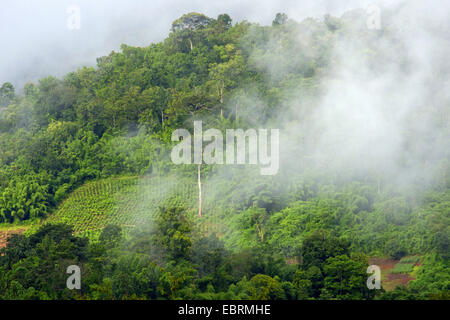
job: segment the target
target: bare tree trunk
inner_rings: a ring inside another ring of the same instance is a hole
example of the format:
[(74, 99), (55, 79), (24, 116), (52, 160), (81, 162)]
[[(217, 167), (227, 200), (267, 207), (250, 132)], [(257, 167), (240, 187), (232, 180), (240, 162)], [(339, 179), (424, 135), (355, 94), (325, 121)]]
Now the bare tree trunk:
[(221, 105), (220, 110), (220, 116), (223, 117), (223, 105), (222, 107), (223, 101), (223, 96), (224, 84), (222, 80), (220, 87), (218, 83), (216, 86), (217, 88), (217, 92), (219, 97), (219, 101)]
[(224, 87), (224, 83), (222, 80), (220, 90), (220, 103), (223, 104), (223, 97)]
[(165, 111), (161, 110), (161, 122), (163, 128), (164, 126), (164, 112)]
[(189, 37), (190, 46), (190, 50), (192, 51), (194, 47), (193, 46), (193, 42), (192, 37)]
[(262, 223), (260, 228), (258, 222), (256, 222), (256, 225), (259, 236), (262, 242), (263, 240), (264, 242), (263, 224)]
[(220, 95), (221, 111), (221, 117), (223, 117), (223, 98), (224, 84), (222, 80), (220, 91)]
[(198, 164), (198, 183), (199, 199), (199, 203), (198, 214), (201, 219), (202, 216), (202, 193), (201, 176), (201, 164)]

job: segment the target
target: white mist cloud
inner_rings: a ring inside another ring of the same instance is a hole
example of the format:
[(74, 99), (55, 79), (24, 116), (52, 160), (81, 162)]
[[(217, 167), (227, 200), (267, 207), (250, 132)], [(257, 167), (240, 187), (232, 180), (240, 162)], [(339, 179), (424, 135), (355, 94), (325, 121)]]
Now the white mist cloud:
[[(344, 13), (345, 20), (342, 32), (338, 29), (334, 34), (320, 29), (325, 27), (318, 16), (315, 24), (311, 21), (297, 25), (297, 37), (288, 39), (289, 46), (284, 46), (278, 34), (268, 41), (264, 49), (250, 50), (250, 64), (260, 71), (264, 71), (275, 84), (283, 78), (288, 79), (292, 69), (305, 61), (307, 66), (309, 57), (317, 58), (322, 51), (329, 51), (329, 65), (322, 69), (317, 69), (313, 82), (319, 93), (315, 98), (310, 98), (298, 79), (299, 90), (294, 85), (291, 91), (282, 93), (290, 98), (280, 107), (278, 126), (282, 131), (280, 171), (297, 172), (314, 168), (331, 177), (336, 174), (349, 177), (359, 176), (365, 179), (379, 178), (394, 185), (426, 185), (440, 179), (443, 174), (442, 166), (449, 157), (450, 143), (449, 113), (450, 107), (448, 75), (450, 71), (450, 4), (442, 2), (432, 5), (422, 1), (392, 2), (378, 1), (381, 14), (381, 30), (369, 30), (366, 26), (366, 2), (361, 1), (357, 4), (362, 10)], [(247, 102), (245, 108), (250, 121), (254, 120), (261, 112), (260, 104), (255, 96), (253, 106)], [(321, 37), (326, 33), (328, 49), (316, 45), (324, 43), (323, 39), (317, 41), (316, 30)], [(295, 12), (301, 11), (303, 5), (299, 3)]]
[[(147, 46), (151, 43), (163, 40), (168, 34), (172, 21), (187, 12), (196, 11), (215, 18), (218, 14), (227, 13), (236, 21), (246, 20), (263, 24), (270, 24), (277, 12), (286, 12), (291, 18), (300, 19), (310, 16), (320, 16), (326, 13), (339, 14), (350, 8), (367, 6), (371, 1), (356, 0), (344, 1), (325, 0), (305, 1), (283, 0), (279, 1), (271, 0), (231, 0), (227, 1), (211, 0), (195, 0), (191, 1), (175, 0), (130, 0), (126, 1), (112, 0), (42, 0), (38, 1), (26, 0), (0, 0), (0, 32), (2, 39), (0, 54), (0, 83), (8, 81), (13, 82), (19, 89), (28, 81), (35, 81), (42, 77), (50, 75), (61, 76), (81, 66), (95, 64), (96, 58), (107, 54), (112, 50), (117, 50), (122, 43), (138, 46)], [(81, 15), (81, 29), (71, 31), (67, 26), (68, 13), (66, 11), (69, 6), (79, 6)]]
[[(51, 1), (1, 0), (0, 29), (2, 37), (2, 49), (0, 53), (0, 82), (11, 81), (20, 88), (25, 83), (49, 75), (61, 76), (83, 65), (94, 65), (96, 58), (119, 48), (121, 43), (143, 47), (162, 40), (168, 35), (171, 22), (186, 12), (196, 11), (214, 17), (221, 13), (229, 13), (234, 22), (245, 20), (269, 25), (277, 12), (286, 12), (290, 18), (300, 21), (308, 17), (320, 18), (327, 13), (338, 16), (351, 9), (364, 8), (375, 3), (381, 7), (382, 28), (394, 34), (394, 42), (375, 37), (372, 43), (344, 37), (333, 43), (332, 57), (334, 61), (331, 73), (326, 74), (320, 86), (324, 96), (314, 107), (313, 115), (301, 121), (284, 122), (284, 134), (288, 139), (280, 142), (286, 157), (294, 157), (295, 145), (302, 145), (296, 155), (307, 156), (310, 162), (338, 168), (347, 167), (395, 172), (402, 165), (416, 168), (401, 177), (415, 175), (420, 171), (417, 164), (438, 159), (449, 149), (448, 142), (448, 117), (439, 119), (441, 127), (436, 127), (435, 110), (449, 109), (450, 95), (448, 73), (450, 69), (450, 3), (443, 1), (369, 1), (361, 0), (273, 1), (269, 0), (191, 1), (172, 0), (166, 1), (71, 0)], [(285, 57), (280, 53), (274, 55), (272, 60), (255, 62), (259, 68), (268, 71), (274, 78), (286, 70), (277, 68)], [(78, 31), (67, 28), (67, 7), (80, 6), (81, 27)], [(289, 104), (294, 114), (304, 115), (305, 100), (302, 92), (292, 92)], [(309, 37), (304, 31), (297, 39), (307, 56), (315, 54)], [(376, 49), (378, 56), (370, 60), (362, 54), (364, 47)], [(258, 106), (257, 97), (244, 90), (247, 100)], [(294, 162), (305, 163), (296, 158)]]
[(367, 176), (369, 172), (376, 173), (391, 182), (406, 184), (425, 184), (436, 178), (429, 168), (435, 168), (438, 162), (446, 157), (450, 148), (449, 124), (442, 123), (439, 115), (449, 114), (450, 102), (446, 93), (450, 90), (446, 79), (450, 66), (447, 58), (450, 54), (450, 39), (447, 34), (450, 29), (450, 14), (449, 5), (434, 6), (418, 1), (411, 1), (401, 6), (382, 6), (383, 28), (378, 35), (361, 39), (348, 31), (336, 38), (333, 49), (331, 71), (322, 83), (323, 95), (318, 105), (314, 106), (313, 117), (309, 119), (312, 123), (308, 129), (301, 127), (295, 129), (309, 139), (314, 161), (330, 169), (342, 172), (354, 171)]

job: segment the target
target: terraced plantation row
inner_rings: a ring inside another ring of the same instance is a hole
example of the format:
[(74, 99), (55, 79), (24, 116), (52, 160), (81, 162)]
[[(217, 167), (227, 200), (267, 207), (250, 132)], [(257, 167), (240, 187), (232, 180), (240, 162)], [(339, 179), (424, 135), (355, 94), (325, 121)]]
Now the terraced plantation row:
[(48, 216), (45, 222), (63, 222), (73, 226), (75, 233), (94, 239), (98, 237), (102, 229), (109, 224), (121, 225), (126, 231), (136, 227), (152, 223), (156, 218), (159, 206), (170, 203), (184, 205), (193, 219), (196, 228), (207, 235), (213, 232), (221, 235), (224, 228), (220, 218), (215, 215), (214, 202), (209, 195), (213, 194), (206, 183), (203, 188), (204, 213), (201, 219), (197, 218), (197, 204), (198, 198), (196, 181), (180, 181), (174, 178), (148, 177), (124, 177), (122, 178), (113, 178), (90, 182), (74, 191), (58, 208), (55, 212)]

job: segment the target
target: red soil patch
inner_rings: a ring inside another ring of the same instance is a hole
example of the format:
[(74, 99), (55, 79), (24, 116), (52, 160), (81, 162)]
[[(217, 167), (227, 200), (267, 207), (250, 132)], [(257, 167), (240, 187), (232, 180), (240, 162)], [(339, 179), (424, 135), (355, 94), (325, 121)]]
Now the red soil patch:
[(398, 260), (382, 258), (370, 258), (369, 261), (370, 264), (379, 266), (381, 270), (388, 270), (393, 269), (395, 265), (400, 261)]
[(26, 229), (27, 228), (18, 228), (20, 229), (10, 230), (4, 230), (6, 231), (0, 230), (0, 249), (5, 247), (7, 243), (8, 238), (9, 238), (14, 234), (19, 234), (23, 233)]
[[(409, 274), (392, 274), (391, 271), (400, 260), (389, 259), (383, 258), (370, 258), (368, 262), (372, 265), (376, 265), (380, 267), (382, 275), (382, 285), (384, 289), (389, 291), (395, 289), (395, 287), (402, 285), (407, 287), (410, 280), (416, 280)], [(420, 264), (415, 264), (418, 265)]]
[(386, 282), (386, 290), (392, 290), (396, 288), (394, 287), (401, 286), (408, 286), (409, 281), (414, 280), (416, 279), (412, 277), (408, 274), (389, 274), (388, 276), (388, 280), (384, 282)]
[(390, 281), (397, 280), (403, 283), (404, 281), (405, 283), (406, 286), (407, 284), (410, 280), (414, 280), (415, 279), (408, 274), (394, 274), (390, 273), (388, 276), (388, 280)]

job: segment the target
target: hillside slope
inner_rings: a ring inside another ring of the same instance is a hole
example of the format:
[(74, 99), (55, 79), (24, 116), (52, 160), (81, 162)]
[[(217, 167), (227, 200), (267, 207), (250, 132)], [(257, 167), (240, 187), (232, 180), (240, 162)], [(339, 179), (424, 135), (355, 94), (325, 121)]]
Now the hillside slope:
[[(89, 182), (72, 192), (47, 219), (40, 223), (65, 223), (72, 226), (76, 234), (89, 237), (91, 239), (96, 239), (104, 227), (109, 224), (119, 225), (126, 231), (143, 226), (149, 226), (155, 220), (159, 207), (165, 204), (177, 202), (188, 208), (192, 218), (196, 217), (197, 203), (197, 191), (195, 181), (190, 182), (158, 177), (143, 177), (127, 176), (118, 178), (110, 178)], [(219, 231), (218, 224), (212, 222), (214, 218), (213, 210), (205, 210), (202, 220), (194, 219), (194, 224), (205, 233), (211, 232), (212, 230)], [(204, 203), (208, 202), (204, 193)]]

